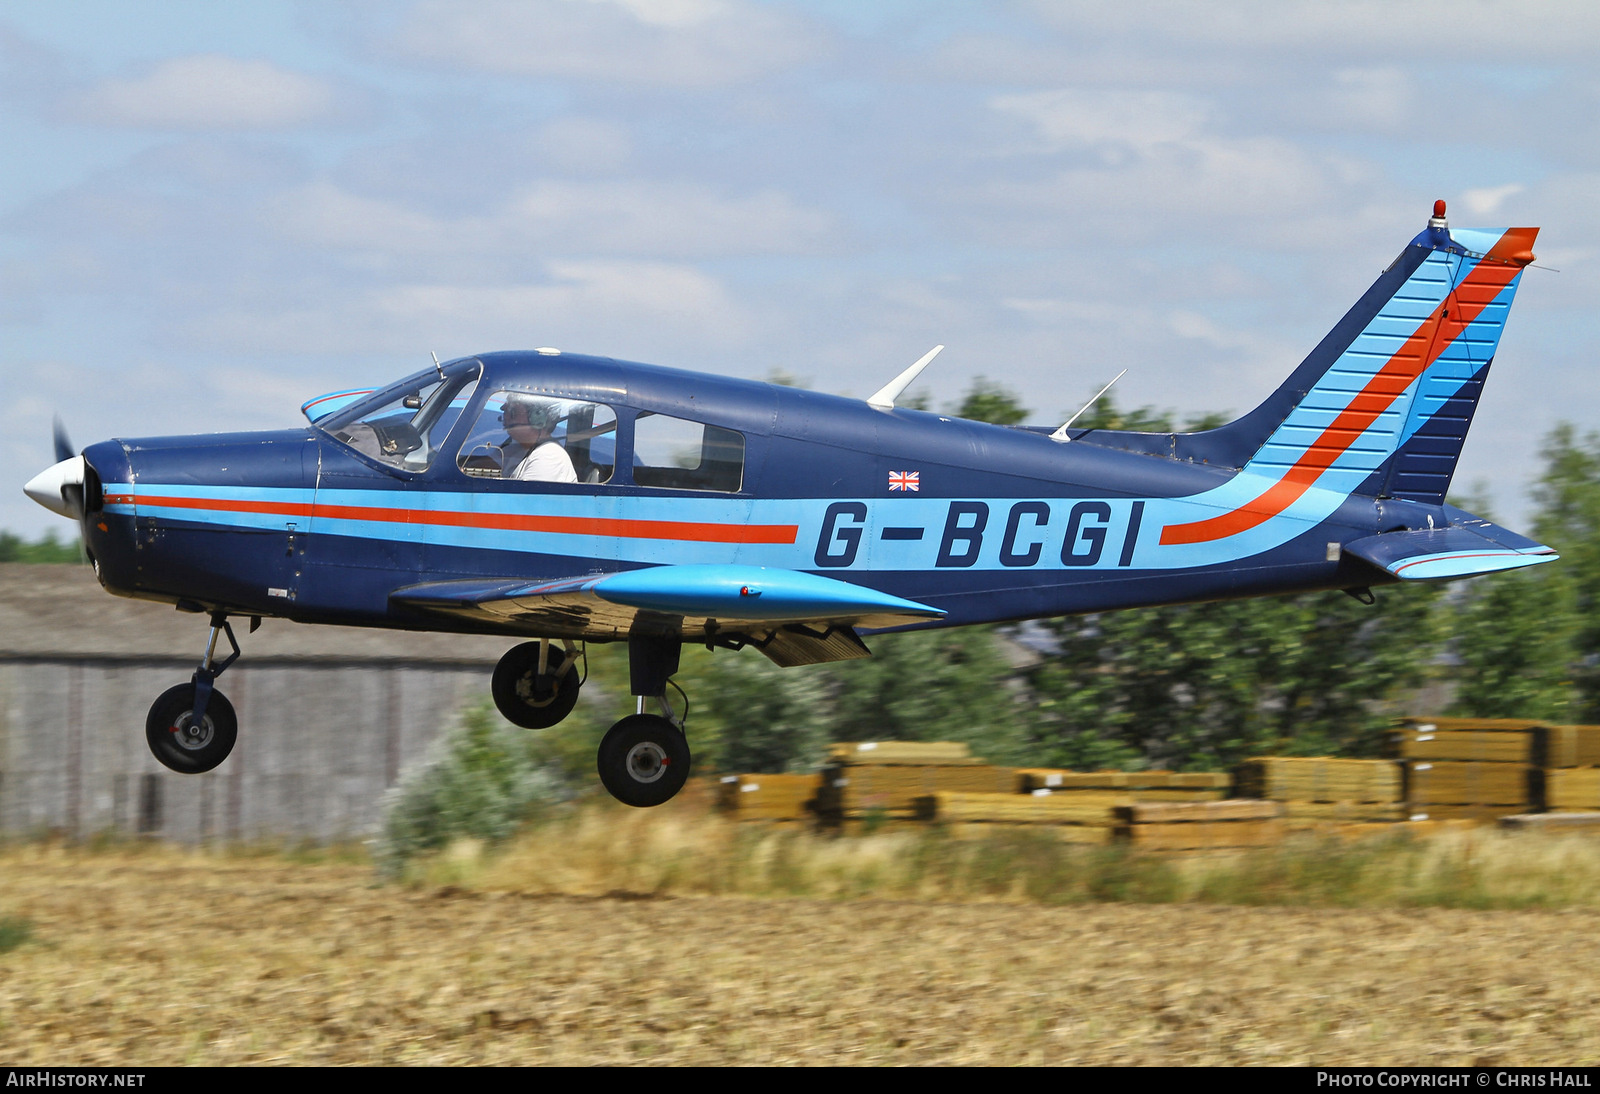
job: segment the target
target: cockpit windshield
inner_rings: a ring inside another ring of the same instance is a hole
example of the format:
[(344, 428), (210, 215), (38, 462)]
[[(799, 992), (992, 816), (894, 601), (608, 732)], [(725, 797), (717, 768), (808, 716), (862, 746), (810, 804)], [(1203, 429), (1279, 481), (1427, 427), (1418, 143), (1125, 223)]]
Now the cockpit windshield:
[(316, 428), (367, 457), (402, 470), (418, 472), (428, 469), (471, 396), (483, 366), (475, 359), (463, 359), (417, 373), (316, 422)]

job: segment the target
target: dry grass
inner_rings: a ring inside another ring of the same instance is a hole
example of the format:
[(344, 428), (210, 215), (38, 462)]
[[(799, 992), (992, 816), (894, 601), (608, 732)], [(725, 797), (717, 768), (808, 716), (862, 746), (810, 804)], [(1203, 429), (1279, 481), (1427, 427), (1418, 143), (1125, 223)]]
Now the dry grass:
[(597, 895), (615, 891), (684, 896), (727, 895), (1067, 904), (1113, 901), (1152, 903), (1185, 902), (1326, 907), (1585, 908), (1600, 910), (1600, 840), (1591, 835), (1506, 832), (1483, 828), (1457, 828), (1418, 838), (1401, 833), (1349, 842), (1306, 834), (1278, 847), (1175, 857), (1061, 843), (1046, 832), (1002, 834), (983, 841), (957, 841), (917, 827), (843, 840), (792, 827), (731, 824), (690, 805), (649, 812), (606, 805), (583, 808), (530, 828), (493, 856), (471, 843), (413, 866), (413, 882), (535, 894)]
[[(0, 957), (0, 1064), (592, 1064), (596, 1063), (1585, 1064), (1600, 1064), (1600, 1027), (1593, 988), (1600, 970), (1600, 911), (1283, 908), (1191, 903), (1042, 906), (997, 886), (986, 902), (643, 895), (694, 891), (684, 864), (652, 861), (686, 844), (705, 856), (730, 837), (685, 814), (635, 829), (631, 813), (586, 815), (487, 862), (465, 849), (438, 866), (473, 885), (375, 886), (370, 865), (129, 848), (87, 849), (38, 844), (0, 850), (0, 915), (29, 922), (32, 937)], [(881, 837), (840, 843), (770, 876), (827, 879), (846, 897), (869, 875), (893, 882), (906, 844)], [(616, 865), (596, 864), (608, 843)]]

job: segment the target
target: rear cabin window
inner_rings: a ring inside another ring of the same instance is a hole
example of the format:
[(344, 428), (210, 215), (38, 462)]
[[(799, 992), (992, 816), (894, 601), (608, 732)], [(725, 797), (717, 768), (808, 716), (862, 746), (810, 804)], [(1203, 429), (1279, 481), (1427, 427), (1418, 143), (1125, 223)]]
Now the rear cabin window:
[(738, 432), (702, 423), (650, 412), (642, 412), (635, 421), (633, 481), (639, 486), (702, 491), (737, 492), (741, 489), (744, 461), (744, 437)]

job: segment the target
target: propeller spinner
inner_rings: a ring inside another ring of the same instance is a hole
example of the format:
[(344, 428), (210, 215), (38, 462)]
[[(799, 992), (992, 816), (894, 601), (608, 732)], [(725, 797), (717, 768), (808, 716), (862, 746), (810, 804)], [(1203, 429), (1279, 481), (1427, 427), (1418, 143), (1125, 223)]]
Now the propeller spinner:
[(85, 461), (81, 455), (76, 455), (59, 416), (53, 423), (53, 440), (57, 462), (31, 479), (24, 487), (25, 494), (50, 511), (80, 521), (84, 514)]

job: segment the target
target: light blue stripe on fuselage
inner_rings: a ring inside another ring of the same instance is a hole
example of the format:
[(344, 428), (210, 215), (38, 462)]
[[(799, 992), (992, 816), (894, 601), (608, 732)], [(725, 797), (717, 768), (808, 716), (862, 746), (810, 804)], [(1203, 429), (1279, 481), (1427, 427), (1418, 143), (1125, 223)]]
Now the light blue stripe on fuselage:
[[(601, 486), (592, 494), (449, 491), (323, 490), (317, 495), (318, 511), (308, 530), (302, 517), (195, 508), (157, 508), (140, 501), (140, 516), (226, 527), (282, 531), (292, 522), (300, 532), (393, 542), (400, 541), (643, 564), (733, 563), (790, 569), (853, 572), (880, 570), (1032, 570), (1175, 569), (1233, 561), (1279, 545), (1319, 523), (1305, 513), (1332, 512), (1344, 498), (1314, 490), (1279, 518), (1222, 544), (1160, 546), (1157, 541), (1162, 524), (1211, 515), (1211, 509), (1180, 499), (1079, 498), (997, 499), (874, 498), (842, 503), (852, 509), (827, 525), (827, 514), (841, 499), (764, 499), (607, 494)], [(431, 513), (602, 519), (694, 525), (796, 526), (794, 543), (732, 543), (463, 526), (429, 522)], [(187, 486), (140, 483), (137, 494), (308, 506), (310, 490)], [(332, 507), (371, 507), (375, 513), (404, 509), (411, 519), (362, 519), (326, 516)]]

